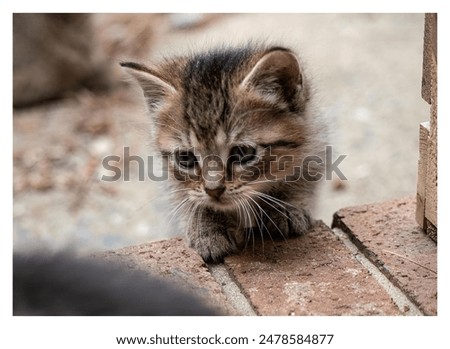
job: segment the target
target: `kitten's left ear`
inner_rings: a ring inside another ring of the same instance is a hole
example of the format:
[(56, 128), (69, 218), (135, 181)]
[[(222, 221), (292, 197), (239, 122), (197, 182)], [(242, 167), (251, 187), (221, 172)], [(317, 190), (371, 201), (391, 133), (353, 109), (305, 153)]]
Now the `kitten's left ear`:
[(254, 92), (261, 97), (266, 100), (273, 103), (279, 103), (283, 101), (289, 104), (300, 102), (297, 99), (303, 88), (303, 78), (298, 59), (293, 52), (282, 48), (277, 48), (267, 53), (256, 63), (251, 71), (244, 79), (241, 84), (241, 88), (251, 92)]
[(142, 89), (147, 102), (148, 107), (151, 112), (155, 111), (165, 103), (169, 98), (177, 93), (175, 87), (171, 85), (168, 81), (166, 81), (155, 72), (146, 66), (137, 63), (129, 62), (123, 62), (119, 64), (128, 70), (128, 71), (137, 81), (140, 85)]

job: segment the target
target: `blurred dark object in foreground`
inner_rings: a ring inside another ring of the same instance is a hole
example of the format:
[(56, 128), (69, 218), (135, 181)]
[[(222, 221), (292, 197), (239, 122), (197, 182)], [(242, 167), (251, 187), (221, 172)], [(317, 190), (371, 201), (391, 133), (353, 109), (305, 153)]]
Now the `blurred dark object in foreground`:
[(13, 315), (136, 315), (143, 316), (218, 315), (192, 295), (182, 291), (158, 278), (151, 276), (144, 272), (134, 271), (93, 259), (83, 259), (60, 253), (55, 255), (46, 254), (14, 255), (13, 266)]
[(108, 72), (109, 68), (97, 47), (90, 14), (13, 14), (13, 103), (15, 107), (24, 106), (62, 97), (68, 92), (83, 87), (94, 89), (103, 89), (109, 85)]

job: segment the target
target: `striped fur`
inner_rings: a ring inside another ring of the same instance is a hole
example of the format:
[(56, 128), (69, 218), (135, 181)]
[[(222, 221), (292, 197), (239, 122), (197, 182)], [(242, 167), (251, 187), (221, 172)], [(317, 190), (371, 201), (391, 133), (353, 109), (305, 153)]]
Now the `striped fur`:
[(155, 130), (154, 139), (155, 147), (164, 157), (165, 165), (171, 176), (176, 214), (183, 215), (190, 245), (207, 261), (218, 261), (242, 248), (251, 238), (252, 234), (287, 237), (304, 233), (311, 225), (310, 210), (318, 178), (323, 171), (321, 161), (312, 161), (305, 167), (305, 158), (322, 155), (322, 129), (312, 107), (312, 93), (303, 65), (296, 54), (287, 48), (258, 45), (249, 45), (241, 47), (220, 48), (204, 53), (168, 59), (153, 67), (132, 63), (121, 63), (141, 85)]

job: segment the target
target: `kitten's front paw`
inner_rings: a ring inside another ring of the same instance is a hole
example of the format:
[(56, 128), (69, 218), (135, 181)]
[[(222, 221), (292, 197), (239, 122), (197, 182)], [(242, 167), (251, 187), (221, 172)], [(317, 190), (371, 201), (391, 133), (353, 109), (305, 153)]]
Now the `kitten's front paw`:
[(289, 217), (290, 235), (295, 236), (301, 235), (311, 228), (313, 220), (312, 219), (307, 211), (303, 209), (293, 209), (286, 212)]
[(237, 246), (235, 241), (227, 235), (215, 232), (211, 232), (207, 235), (197, 236), (195, 239), (189, 238), (189, 243), (191, 247), (198, 252), (205, 262), (210, 263), (222, 263), (225, 257), (232, 254), (238, 250)]
[(264, 227), (268, 230), (269, 234), (280, 235), (285, 238), (291, 236), (296, 236), (301, 235), (307, 231), (311, 226), (312, 220), (309, 214), (306, 210), (300, 209), (296, 209), (291, 206), (289, 210), (279, 209), (269, 211), (264, 218), (265, 218)]

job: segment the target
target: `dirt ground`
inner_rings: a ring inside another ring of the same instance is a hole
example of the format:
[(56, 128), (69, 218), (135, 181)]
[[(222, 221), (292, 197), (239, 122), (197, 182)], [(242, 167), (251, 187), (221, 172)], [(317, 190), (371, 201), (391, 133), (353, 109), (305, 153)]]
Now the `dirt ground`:
[(339, 167), (348, 180), (341, 181), (334, 179), (323, 183), (318, 199), (315, 216), (330, 224), (333, 213), (342, 207), (385, 200), (415, 193), (418, 152), (418, 128), (420, 122), (427, 120), (428, 106), (421, 98), (423, 15), (419, 14), (279, 14), (235, 14), (202, 16), (139, 16), (95, 15), (95, 25), (106, 56), (113, 66), (112, 75), (118, 82), (110, 91), (101, 93), (79, 90), (59, 100), (26, 108), (14, 109), (13, 122), (14, 200), (13, 204), (15, 248), (35, 247), (40, 244), (53, 248), (69, 246), (82, 250), (110, 249), (180, 235), (180, 230), (168, 216), (169, 207), (161, 183), (149, 180), (139, 181), (135, 172), (130, 181), (105, 182), (101, 180), (102, 175), (110, 173), (103, 168), (102, 161), (108, 155), (122, 155), (126, 146), (131, 153), (145, 158), (150, 154), (149, 125), (139, 92), (125, 81), (126, 77), (117, 64), (121, 60), (151, 61), (167, 55), (206, 48), (217, 43), (234, 43), (257, 39), (286, 44), (297, 50), (306, 62), (320, 101), (320, 113), (326, 117), (331, 131), (329, 139), (336, 158), (343, 153), (346, 157)]

